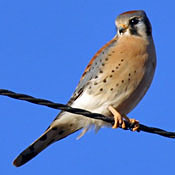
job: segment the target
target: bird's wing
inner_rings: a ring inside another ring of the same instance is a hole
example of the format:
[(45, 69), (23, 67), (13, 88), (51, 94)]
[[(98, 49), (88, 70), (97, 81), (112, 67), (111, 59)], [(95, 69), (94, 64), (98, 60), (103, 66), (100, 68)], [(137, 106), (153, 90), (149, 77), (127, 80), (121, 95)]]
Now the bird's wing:
[(114, 37), (113, 39), (106, 44), (96, 53), (87, 66), (80, 80), (76, 89), (73, 94), (68, 103), (68, 105), (70, 105), (80, 96), (91, 79), (95, 78), (98, 73), (99, 69), (98, 70), (98, 66), (99, 68), (102, 63), (103, 65), (102, 60), (104, 60), (106, 58), (107, 58), (110, 48), (114, 46), (115, 45), (117, 41), (117, 37)]

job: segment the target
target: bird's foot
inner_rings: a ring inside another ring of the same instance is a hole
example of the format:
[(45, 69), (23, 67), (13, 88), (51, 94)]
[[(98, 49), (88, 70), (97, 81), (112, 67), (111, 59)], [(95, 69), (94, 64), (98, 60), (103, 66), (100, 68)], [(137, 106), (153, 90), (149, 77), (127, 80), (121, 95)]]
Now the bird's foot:
[(112, 128), (118, 128), (120, 125), (122, 129), (126, 129), (126, 126), (125, 121), (127, 121), (132, 127), (132, 131), (137, 131), (139, 128), (139, 121), (138, 121), (134, 119), (130, 119), (125, 115), (121, 115), (114, 107), (110, 106), (109, 105), (108, 110), (113, 114), (114, 118), (114, 126), (113, 124)]
[(132, 130), (133, 131), (139, 131), (139, 121), (134, 119), (129, 119), (129, 122), (132, 127), (133, 125)]
[(126, 118), (122, 116), (116, 109), (111, 106), (109, 106), (108, 109), (113, 115), (114, 117), (114, 126), (113, 124), (112, 128), (118, 128), (119, 126), (120, 124), (124, 130), (126, 127), (125, 123), (123, 119), (124, 118)]

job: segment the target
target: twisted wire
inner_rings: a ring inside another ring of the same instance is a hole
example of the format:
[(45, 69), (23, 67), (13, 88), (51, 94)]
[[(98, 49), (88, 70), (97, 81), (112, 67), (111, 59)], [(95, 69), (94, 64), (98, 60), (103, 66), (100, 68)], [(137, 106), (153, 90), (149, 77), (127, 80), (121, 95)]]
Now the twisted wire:
[[(55, 103), (51, 101), (43, 99), (37, 98), (27, 95), (13, 92), (9, 90), (4, 89), (0, 89), (0, 95), (7, 96), (11, 98), (12, 98), (25, 101), (36, 104), (46, 106), (51, 108), (58, 109), (69, 112), (75, 114), (82, 115), (82, 116), (100, 120), (102, 120), (111, 124), (112, 126), (114, 123), (114, 119), (110, 117), (102, 115), (103, 114), (93, 113), (91, 112), (83, 109), (75, 108), (70, 107), (70, 106), (58, 103)], [(142, 124), (139, 124), (139, 128), (138, 131), (142, 131), (150, 133), (159, 135), (170, 138), (175, 138), (175, 132), (169, 132), (162, 129), (157, 128), (153, 127), (146, 126)], [(126, 126), (125, 130), (130, 130), (132, 131), (134, 127), (132, 124), (126, 121), (124, 121)], [(118, 128), (122, 128), (121, 124)]]

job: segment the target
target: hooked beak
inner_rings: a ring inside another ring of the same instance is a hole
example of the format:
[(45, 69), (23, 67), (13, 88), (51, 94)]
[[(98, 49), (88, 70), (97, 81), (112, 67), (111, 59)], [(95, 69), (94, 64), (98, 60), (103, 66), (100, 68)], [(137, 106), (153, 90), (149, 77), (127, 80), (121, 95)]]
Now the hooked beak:
[(119, 33), (121, 34), (125, 32), (128, 28), (128, 26), (124, 25), (120, 25), (119, 28)]

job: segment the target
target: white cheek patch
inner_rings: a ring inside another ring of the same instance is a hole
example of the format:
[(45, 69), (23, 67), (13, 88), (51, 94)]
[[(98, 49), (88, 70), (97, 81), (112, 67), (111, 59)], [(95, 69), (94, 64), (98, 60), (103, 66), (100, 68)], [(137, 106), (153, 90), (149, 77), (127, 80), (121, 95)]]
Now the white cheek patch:
[(136, 26), (138, 34), (143, 37), (146, 38), (147, 37), (146, 32), (146, 27), (144, 23), (143, 22), (139, 22)]

